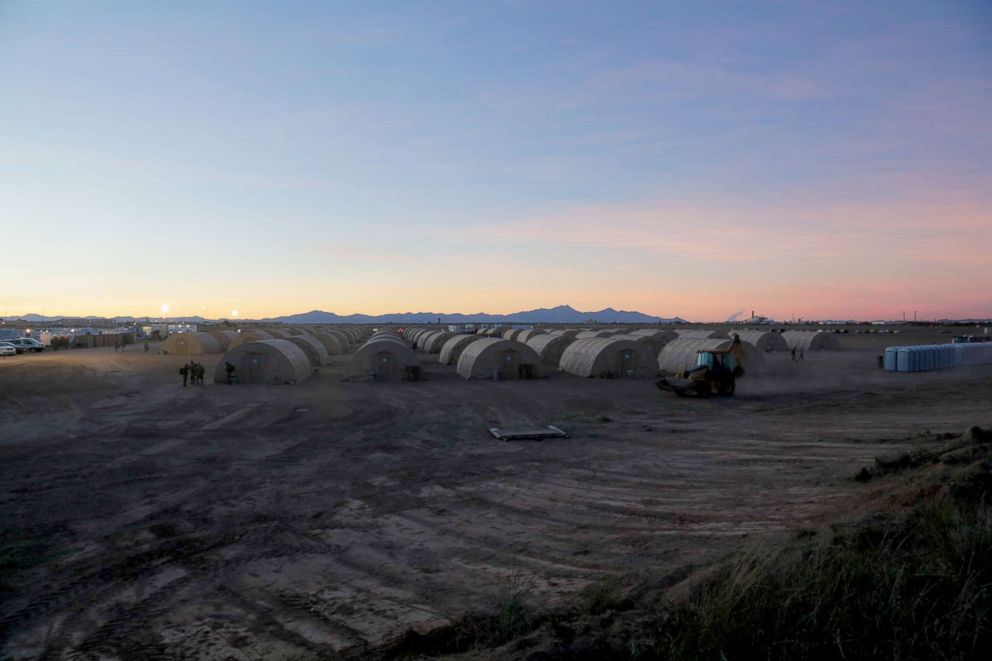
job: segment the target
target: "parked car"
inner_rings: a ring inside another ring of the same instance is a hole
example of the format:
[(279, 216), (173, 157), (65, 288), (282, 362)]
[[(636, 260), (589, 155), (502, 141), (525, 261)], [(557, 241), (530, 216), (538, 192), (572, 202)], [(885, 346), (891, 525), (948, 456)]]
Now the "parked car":
[(40, 352), (44, 350), (44, 345), (37, 340), (27, 337), (22, 337), (9, 340), (6, 342), (12, 345), (17, 349), (17, 353), (30, 352)]
[(14, 345), (7, 342), (0, 342), (0, 356), (14, 355), (18, 353), (17, 349)]

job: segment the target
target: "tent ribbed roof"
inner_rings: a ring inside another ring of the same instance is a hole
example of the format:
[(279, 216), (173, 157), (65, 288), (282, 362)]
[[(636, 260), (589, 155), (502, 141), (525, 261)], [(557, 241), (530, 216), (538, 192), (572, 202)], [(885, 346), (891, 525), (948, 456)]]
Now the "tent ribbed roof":
[(439, 359), (439, 363), (448, 365), (452, 364), (456, 364), (466, 346), (478, 340), (482, 339), (479, 335), (463, 334), (459, 334), (451, 337), (446, 340), (440, 351)]
[(582, 377), (604, 376), (610, 374), (617, 376), (624, 376), (616, 373), (618, 366), (617, 357), (619, 353), (629, 351), (638, 356), (634, 369), (636, 377), (644, 377), (655, 373), (654, 355), (649, 346), (633, 340), (614, 337), (578, 339), (567, 347), (562, 355), (560, 367), (563, 371)]

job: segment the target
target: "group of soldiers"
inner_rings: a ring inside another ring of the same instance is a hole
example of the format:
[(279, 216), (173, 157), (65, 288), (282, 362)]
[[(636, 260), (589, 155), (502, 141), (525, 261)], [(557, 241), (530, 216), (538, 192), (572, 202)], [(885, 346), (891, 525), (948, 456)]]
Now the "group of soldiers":
[(179, 369), (179, 372), (182, 377), (182, 383), (183, 387), (187, 387), (187, 380), (191, 385), (195, 385), (203, 386), (204, 382), (205, 369), (202, 364), (196, 363), (195, 361), (191, 361)]

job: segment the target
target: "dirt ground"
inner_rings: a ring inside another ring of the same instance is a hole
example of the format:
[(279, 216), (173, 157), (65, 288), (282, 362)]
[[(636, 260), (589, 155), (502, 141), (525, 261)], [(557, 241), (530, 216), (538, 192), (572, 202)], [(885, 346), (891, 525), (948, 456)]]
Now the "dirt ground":
[[(602, 577), (688, 571), (746, 543), (848, 514), (859, 485), (850, 478), (876, 456), (907, 448), (914, 434), (992, 425), (992, 366), (912, 374), (888, 374), (875, 366), (884, 345), (950, 340), (933, 329), (916, 329), (898, 336), (842, 335), (843, 351), (809, 354), (804, 363), (791, 363), (787, 355), (770, 355), (770, 375), (741, 381), (734, 399), (686, 400), (656, 390), (651, 381), (581, 379), (562, 374), (529, 382), (468, 382), (424, 355), (430, 381), (405, 384), (342, 383), (346, 355), (296, 387), (206, 385), (182, 389), (178, 369), (186, 357), (97, 349), (12, 357), (0, 361), (0, 658), (167, 658), (298, 659), (360, 654), (395, 639), (408, 629), (426, 631), (474, 609), (491, 609), (501, 591), (524, 585), (534, 603), (551, 605)], [(492, 425), (555, 424), (570, 432), (569, 439), (504, 443), (487, 435)], [(220, 356), (202, 356), (209, 376)]]

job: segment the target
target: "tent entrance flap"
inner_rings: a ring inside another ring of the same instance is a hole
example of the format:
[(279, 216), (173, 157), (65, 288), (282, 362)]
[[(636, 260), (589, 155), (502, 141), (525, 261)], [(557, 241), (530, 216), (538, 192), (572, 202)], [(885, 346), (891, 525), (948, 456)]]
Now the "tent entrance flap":
[(383, 351), (376, 354), (375, 359), (376, 373), (378, 381), (391, 381), (394, 377), (395, 362), (393, 356), (390, 352)]
[(258, 384), (264, 382), (265, 366), (265, 355), (261, 353), (251, 352), (245, 356), (243, 364), (244, 366), (243, 371), (244, 377), (243, 382), (251, 384)]

